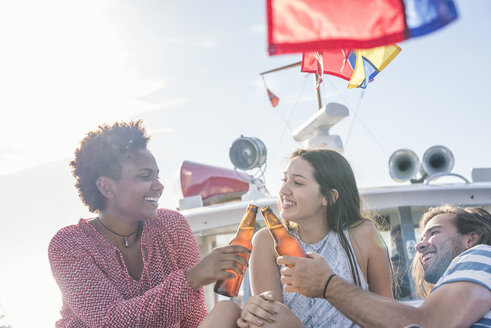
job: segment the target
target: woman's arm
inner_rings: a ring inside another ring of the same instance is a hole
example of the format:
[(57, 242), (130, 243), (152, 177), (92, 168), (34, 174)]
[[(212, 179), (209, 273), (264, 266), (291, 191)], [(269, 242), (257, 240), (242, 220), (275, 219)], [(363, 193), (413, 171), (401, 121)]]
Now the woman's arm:
[(253, 242), (253, 247), (249, 263), (249, 267), (251, 286), (252, 295), (257, 295), (267, 291), (272, 291), (274, 300), (279, 302), (283, 302), (281, 288), (279, 268), (276, 262), (277, 254), (275, 248), (274, 241), (268, 229), (267, 228), (263, 228), (254, 235)]
[[(200, 260), (199, 249), (187, 220), (180, 214), (176, 212), (171, 212), (172, 215), (165, 222), (165, 232), (161, 234), (161, 240), (169, 240), (166, 247), (168, 252), (172, 251), (173, 260), (176, 260), (178, 269), (185, 269), (186, 282), (191, 288), (199, 293), (178, 306), (182, 308), (184, 317), (180, 322), (181, 326), (186, 327), (197, 327), (206, 314), (206, 307), (201, 287), (220, 279), (225, 279), (233, 277), (233, 274), (226, 270), (232, 270), (237, 273), (241, 272), (241, 266), (247, 266), (247, 261), (237, 253), (250, 252), (245, 248), (238, 245), (229, 245), (213, 249), (210, 253)], [(175, 301), (166, 295), (169, 302)], [(183, 302), (180, 298), (175, 300), (179, 302)]]
[(254, 235), (253, 242), (253, 248), (250, 260), (249, 272), (250, 272), (252, 295), (248, 300), (244, 306), (240, 318), (237, 323), (239, 327), (254, 327), (266, 325), (273, 325), (276, 327), (283, 327), (277, 324), (273, 316), (278, 317), (278, 314), (283, 313), (280, 317), (285, 317), (285, 312), (294, 317), (296, 316), (287, 308), (282, 303), (283, 300), (280, 279), (279, 267), (276, 263), (277, 254), (275, 248), (274, 241), (268, 229), (264, 227)]
[(370, 291), (385, 297), (393, 298), (391, 279), (391, 274), (390, 261), (386, 246), (375, 225), (370, 220), (366, 220), (354, 228), (350, 229), (350, 236), (357, 259), (363, 273), (368, 283)]

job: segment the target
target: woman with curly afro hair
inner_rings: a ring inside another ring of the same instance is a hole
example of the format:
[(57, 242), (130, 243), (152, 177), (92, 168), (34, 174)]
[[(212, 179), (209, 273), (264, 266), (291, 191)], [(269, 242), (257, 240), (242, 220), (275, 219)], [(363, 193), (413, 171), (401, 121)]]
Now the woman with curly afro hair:
[(238, 253), (249, 252), (246, 248), (235, 245), (216, 248), (200, 261), (198, 247), (186, 220), (180, 213), (167, 209), (158, 209), (158, 202), (164, 188), (159, 179), (159, 171), (155, 158), (147, 148), (148, 137), (140, 121), (101, 126), (86, 135), (75, 153), (75, 159), (70, 163), (81, 200), (96, 217), (88, 219), (80, 219), (78, 223), (61, 229), (50, 242), (48, 253), (53, 274), (62, 294), (61, 319), (56, 322), (57, 327), (197, 327), (207, 314), (202, 287), (217, 280), (231, 278), (233, 274), (228, 269), (240, 273), (240, 266), (248, 265)]

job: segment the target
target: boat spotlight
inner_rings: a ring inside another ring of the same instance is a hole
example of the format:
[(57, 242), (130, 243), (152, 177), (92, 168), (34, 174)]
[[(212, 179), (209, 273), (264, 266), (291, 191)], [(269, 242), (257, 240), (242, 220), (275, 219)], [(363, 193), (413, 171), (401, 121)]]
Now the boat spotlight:
[[(265, 197), (267, 192), (263, 184), (260, 180), (264, 175), (265, 171), (267, 151), (263, 142), (257, 138), (251, 137), (245, 137), (241, 135), (241, 137), (235, 140), (230, 147), (229, 154), (230, 159), (234, 166), (234, 168), (239, 177), (249, 182), (249, 191), (241, 197), (243, 201), (248, 200), (253, 200)], [(238, 172), (238, 170), (246, 171), (248, 172)]]
[(261, 167), (265, 163), (267, 151), (265, 146), (263, 142), (257, 138), (253, 137), (246, 137), (242, 136), (233, 142), (230, 148), (229, 155), (231, 161), (235, 167), (241, 170), (249, 170), (257, 167)]

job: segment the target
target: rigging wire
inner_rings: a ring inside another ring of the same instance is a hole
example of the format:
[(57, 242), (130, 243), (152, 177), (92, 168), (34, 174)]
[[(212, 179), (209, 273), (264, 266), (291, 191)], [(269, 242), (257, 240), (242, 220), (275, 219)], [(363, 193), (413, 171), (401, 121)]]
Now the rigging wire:
[[(274, 150), (272, 155), (272, 159), (274, 159), (278, 150), (284, 135), (288, 127), (291, 133), (293, 130), (289, 122), (292, 118), (293, 115), (298, 107), (297, 106), (300, 100), (301, 95), (302, 95), (306, 85), (308, 74), (304, 76), (304, 82), (301, 90), (300, 91), (292, 110), (288, 119), (288, 121), (285, 121), (285, 126), (282, 131), (279, 138), (278, 142)], [(281, 112), (282, 111), (278, 110), (278, 113), (280, 113), (280, 116), (283, 117)]]
[(347, 134), (345, 143), (346, 147), (348, 146), (348, 142), (349, 142), (352, 130), (354, 125), (355, 119), (356, 118), (358, 117), (358, 112), (360, 108), (361, 102), (364, 97), (365, 91), (365, 89), (363, 89), (361, 93), (359, 98), (356, 106), (353, 112), (353, 118), (351, 121), (351, 123)]
[[(278, 113), (281, 119), (286, 126), (292, 131), (292, 127), (291, 126), (286, 118), (280, 110), (280, 108), (278, 108)], [(264, 76), (264, 75), (261, 76), (263, 80), (264, 87), (268, 90)], [(279, 107), (281, 107), (281, 104), (279, 104)]]
[[(372, 138), (376, 144), (385, 155), (389, 157), (389, 154), (363, 121), (358, 114), (359, 109), (361, 106), (361, 101), (363, 98), (366, 90), (362, 90), (361, 94), (356, 107), (353, 112), (353, 117), (351, 125), (349, 129), (344, 148), (347, 149), (348, 142), (351, 134), (355, 119), (359, 121), (362, 126)], [(335, 86), (330, 79), (327, 79), (331, 85), (351, 110), (352, 107), (351, 105), (339, 90)]]
[[(362, 99), (364, 98), (365, 90), (362, 90), (356, 106), (353, 111), (353, 117), (347, 134), (344, 148), (347, 149), (348, 143), (350, 139), (353, 129), (356, 118), (357, 119), (383, 153), (388, 157), (388, 153), (383, 146), (378, 140), (368, 127), (363, 121), (358, 114), (361, 104)], [(304, 78), (304, 82), (301, 90), (298, 96), (291, 112), (288, 119), (278, 107), (278, 115), (285, 125), (281, 133), (277, 144), (272, 154), (272, 159), (274, 159), (279, 148), (282, 140), (287, 129), (292, 133), (293, 129), (290, 122), (297, 108), (298, 103), (306, 85), (308, 73)], [(337, 88), (331, 80), (326, 75), (325, 78), (333, 88), (334, 90), (341, 98), (350, 109), (353, 108), (348, 100), (344, 96)], [(322, 86), (323, 94), (327, 95), (326, 88), (325, 84)], [(266, 82), (263, 74), (262, 76), (263, 82), (266, 89), (267, 89)], [(327, 97), (328, 96), (323, 96), (325, 103), (327, 103)]]

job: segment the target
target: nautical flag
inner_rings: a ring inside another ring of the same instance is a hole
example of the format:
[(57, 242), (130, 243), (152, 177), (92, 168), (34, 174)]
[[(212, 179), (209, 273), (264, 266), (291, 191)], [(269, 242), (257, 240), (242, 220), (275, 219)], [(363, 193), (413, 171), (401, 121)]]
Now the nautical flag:
[(266, 88), (268, 95), (268, 96), (273, 107), (275, 107), (277, 106), (279, 102), (279, 98), (267, 88)]
[(381, 71), (400, 53), (401, 49), (398, 45), (391, 45), (368, 49), (355, 50), (343, 49), (326, 50), (320, 52), (321, 56), (315, 55), (317, 52), (303, 52), (301, 72), (318, 73), (318, 58), (322, 58), (323, 68), (323, 73), (339, 77), (349, 81), (348, 89), (357, 87), (366, 88), (369, 82)]
[[(347, 49), (332, 49), (326, 50), (320, 52), (322, 59), (323, 73), (336, 76), (344, 79), (349, 81), (353, 73), (353, 69), (348, 60), (348, 57), (351, 50)], [(304, 52), (302, 59), (301, 71), (309, 73), (317, 73), (318, 67), (318, 61), (315, 55), (314, 56), (315, 52)]]
[(267, 0), (268, 50), (270, 55), (341, 48), (356, 49), (367, 49), (395, 43), (414, 37), (422, 36), (444, 27), (457, 18), (457, 11), (453, 0), (379, 0), (375, 1), (355, 0)]
[(364, 49), (356, 50), (350, 54), (349, 59), (350, 64), (354, 67), (354, 71), (349, 82), (348, 88), (353, 88), (357, 87), (366, 88), (369, 82), (393, 60), (400, 52), (401, 48), (396, 45), (391, 45), (387, 46), (379, 47), (371, 49)]

